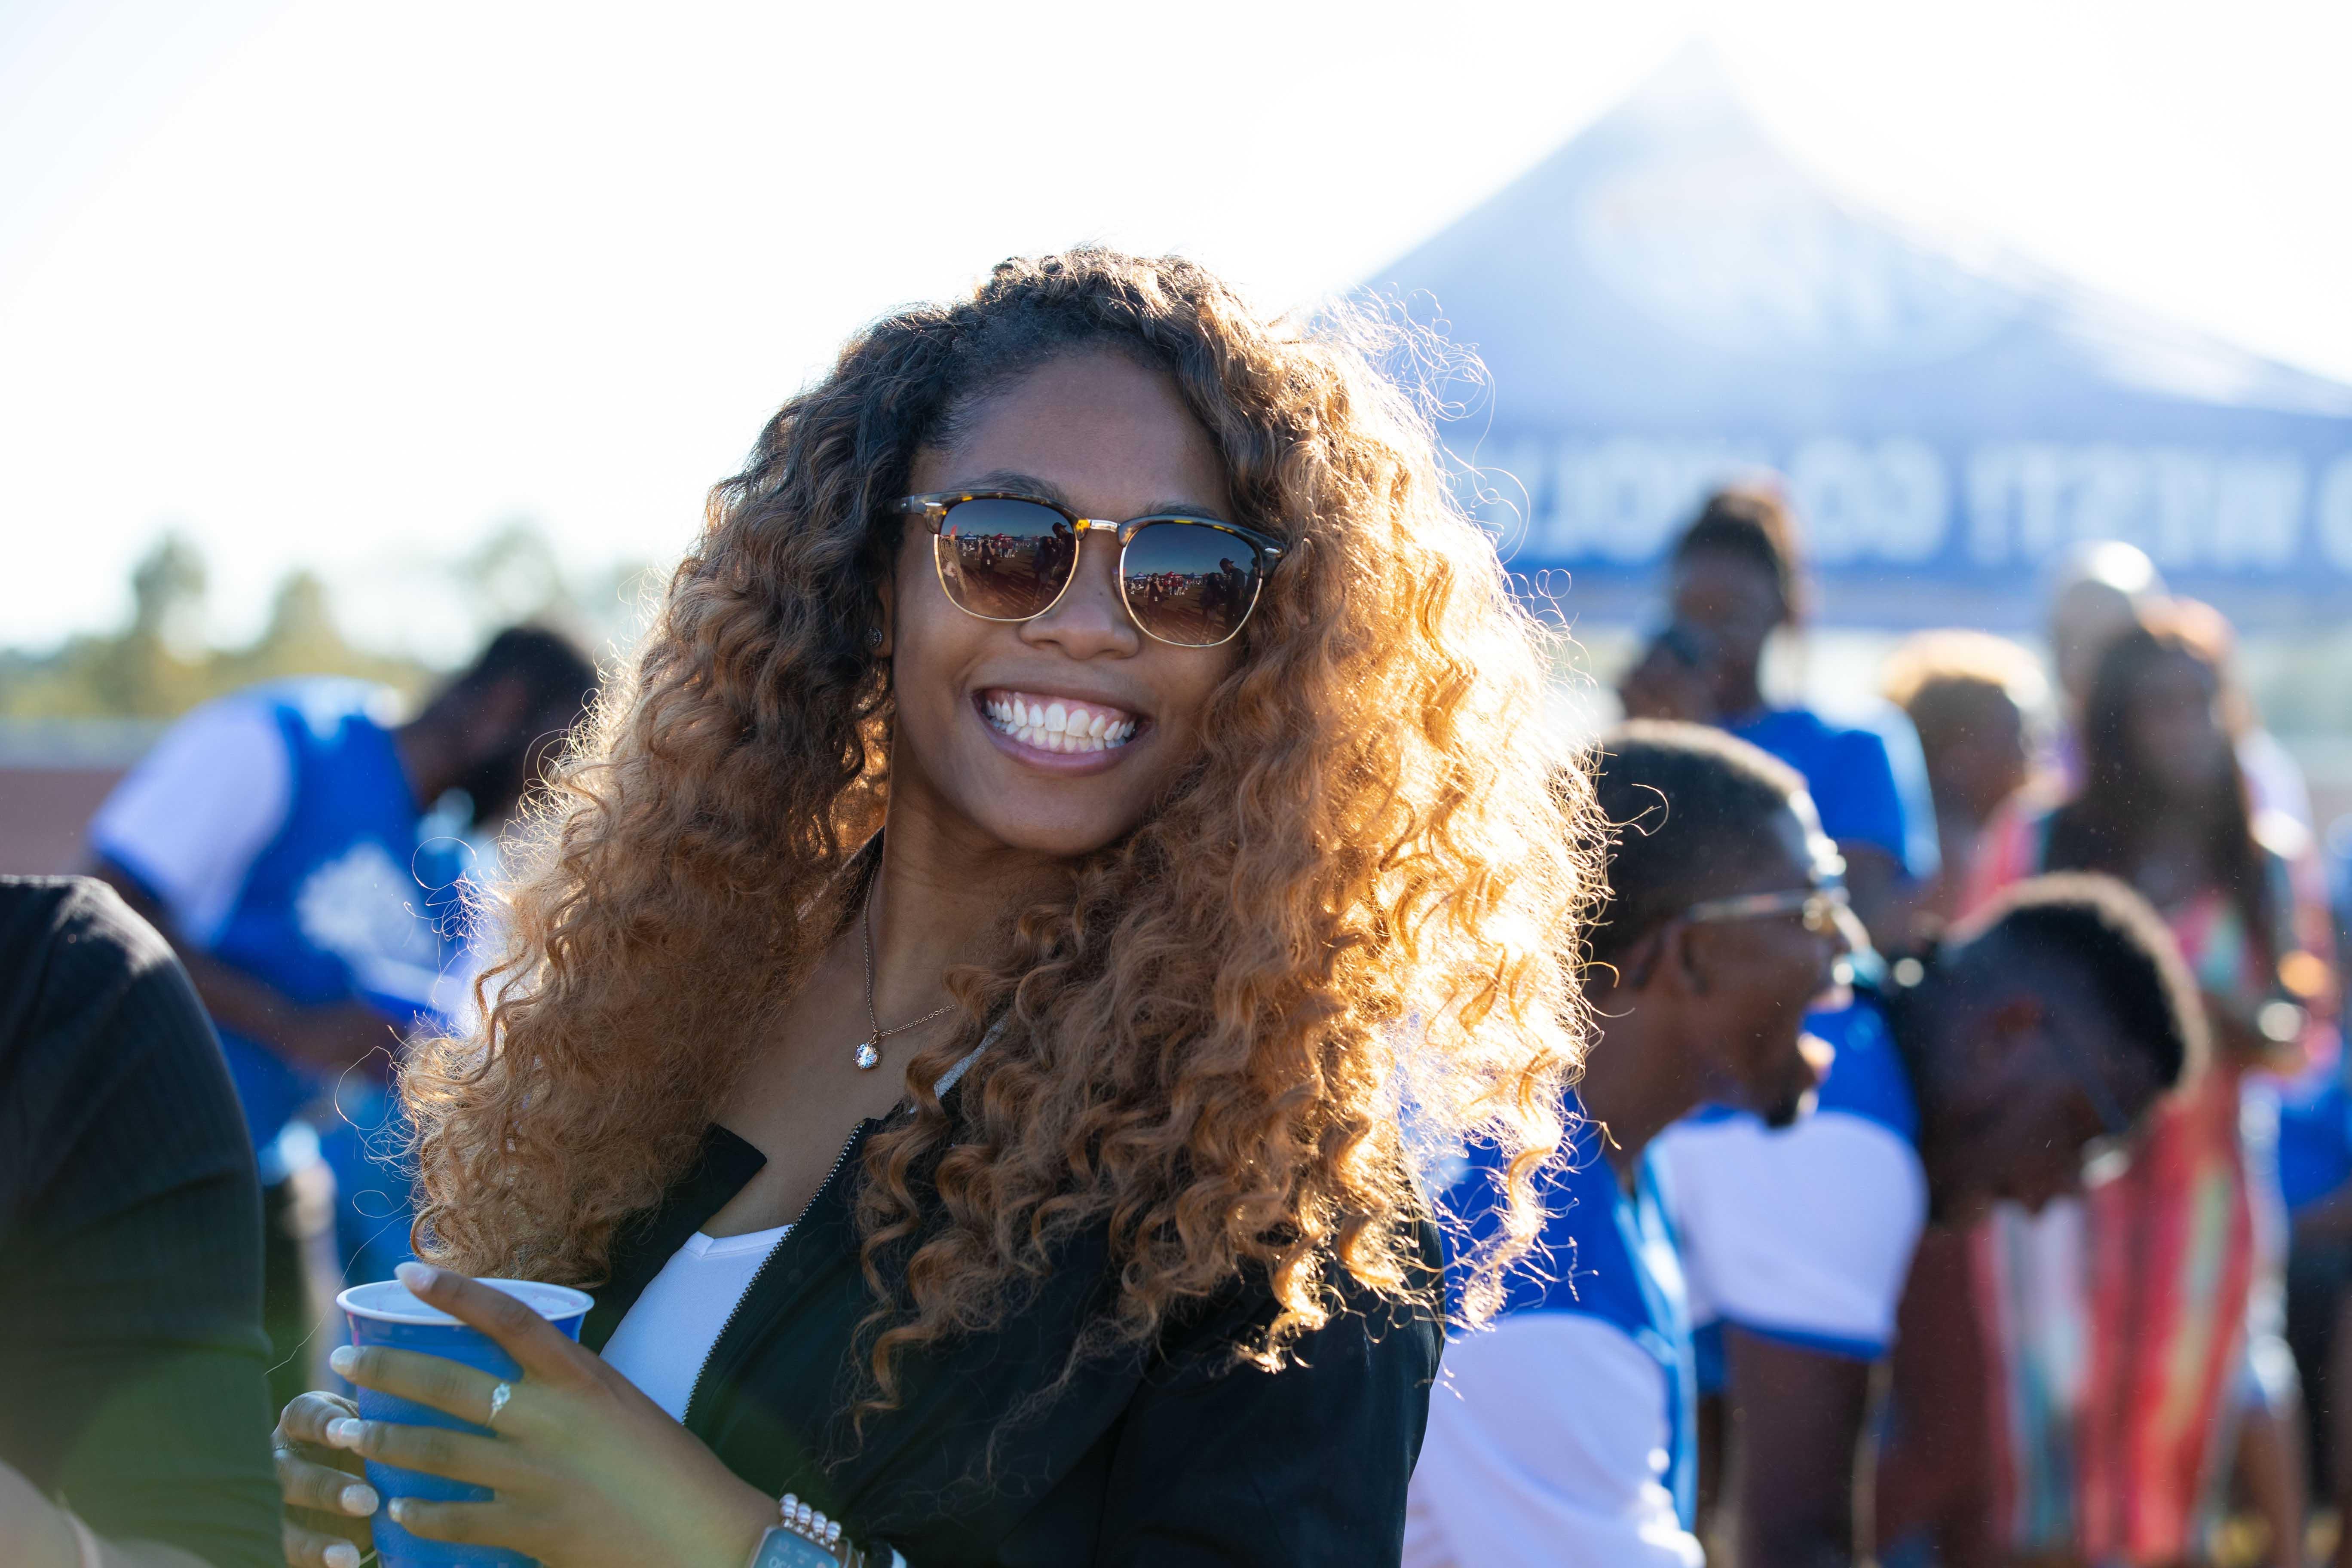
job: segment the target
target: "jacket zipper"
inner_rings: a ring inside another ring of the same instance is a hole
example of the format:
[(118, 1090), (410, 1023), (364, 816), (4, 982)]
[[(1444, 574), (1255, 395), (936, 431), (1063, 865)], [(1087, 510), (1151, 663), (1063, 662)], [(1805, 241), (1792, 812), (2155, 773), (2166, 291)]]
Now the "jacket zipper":
[(701, 1362), (681, 1418), (681, 1425), (691, 1430), (691, 1419), (703, 1391), (705, 1378), (719, 1348), (729, 1334), (794, 1231), (798, 1230), (837, 1176), (866, 1128), (862, 1121), (847, 1137), (827, 1173), (783, 1236), (772, 1248), (740, 1295)]

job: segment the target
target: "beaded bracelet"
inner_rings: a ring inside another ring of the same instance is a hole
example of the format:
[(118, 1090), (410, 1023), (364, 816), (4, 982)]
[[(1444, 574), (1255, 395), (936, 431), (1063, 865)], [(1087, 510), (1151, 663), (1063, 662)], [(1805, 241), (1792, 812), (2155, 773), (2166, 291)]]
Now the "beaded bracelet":
[(764, 1532), (748, 1568), (866, 1568), (867, 1555), (842, 1540), (842, 1525), (788, 1492), (780, 1500), (780, 1523)]

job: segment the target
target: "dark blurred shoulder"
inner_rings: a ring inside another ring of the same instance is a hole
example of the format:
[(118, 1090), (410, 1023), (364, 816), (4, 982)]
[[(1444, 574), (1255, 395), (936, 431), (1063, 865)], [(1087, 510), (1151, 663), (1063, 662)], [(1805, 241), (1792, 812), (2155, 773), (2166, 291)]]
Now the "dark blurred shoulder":
[(120, 1162), (106, 1186), (116, 1200), (134, 1199), (145, 1185), (252, 1158), (217, 1040), (195, 991), (164, 940), (103, 882), (80, 877), (0, 877), (0, 1236), (37, 1199), (49, 1217), (64, 1220), (98, 1194), (57, 1189), (73, 1157)]
[(45, 1491), (63, 1492), (100, 1535), (161, 1541), (223, 1566), (277, 1561), (277, 1502), (268, 1460), (268, 1340), (261, 1326), (263, 1216), (250, 1141), (216, 1037), (188, 977), (161, 936), (103, 883), (84, 878), (0, 878), (0, 1458)]
[(173, 962), (169, 944), (106, 883), (89, 877), (0, 876), (0, 996), (14, 1002), (16, 990), (30, 985), (100, 985), (141, 974)]
[(183, 1058), (217, 1059), (218, 1048), (208, 1017), (166, 941), (108, 885), (89, 877), (0, 877), (0, 1096), (26, 1087), (25, 1074), (60, 1068), (62, 1059), (102, 1051), (118, 1064), (159, 1051)]

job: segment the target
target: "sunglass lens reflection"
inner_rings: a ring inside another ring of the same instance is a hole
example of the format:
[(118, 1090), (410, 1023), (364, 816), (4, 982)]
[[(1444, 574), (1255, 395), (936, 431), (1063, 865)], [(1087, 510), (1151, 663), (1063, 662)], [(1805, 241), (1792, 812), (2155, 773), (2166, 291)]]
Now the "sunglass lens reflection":
[(1022, 620), (1044, 611), (1066, 585), (1075, 563), (1078, 540), (1067, 519), (1049, 507), (1014, 499), (982, 499), (961, 502), (950, 508), (941, 522), (937, 548), (942, 584), (950, 600), (970, 614), (998, 620)]
[(1136, 533), (1124, 554), (1124, 587), (1130, 609), (1143, 629), (1168, 642), (1192, 647), (1214, 646), (1232, 637), (1249, 614), (1258, 592), (1260, 574), (1256, 552), (1244, 539), (1205, 524), (1175, 521), (1148, 523)]

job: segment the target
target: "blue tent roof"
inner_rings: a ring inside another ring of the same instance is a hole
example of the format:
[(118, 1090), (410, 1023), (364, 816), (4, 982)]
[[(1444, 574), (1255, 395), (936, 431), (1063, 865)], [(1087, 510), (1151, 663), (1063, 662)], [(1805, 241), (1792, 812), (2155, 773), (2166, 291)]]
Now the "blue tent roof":
[(2147, 548), (2173, 584), (2256, 626), (2334, 618), (2352, 607), (2352, 388), (2263, 358), (1983, 247), (1927, 236), (1844, 199), (1774, 147), (1708, 55), (1694, 49), (1516, 183), (1369, 280), (1479, 353), (1492, 376), (1491, 405), (1445, 431), (1456, 454), (1478, 467), (1496, 497), (1486, 507), (1516, 571), (1569, 568), (1583, 614), (1629, 610), (1654, 580), (1658, 555), (1711, 484), (1765, 467), (1782, 472), (1801, 515), (1828, 616), (1849, 623), (2021, 625), (2033, 612), (2045, 563), (2083, 538), (2123, 537)]

